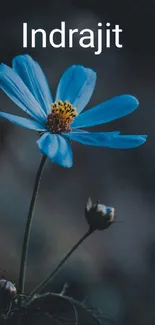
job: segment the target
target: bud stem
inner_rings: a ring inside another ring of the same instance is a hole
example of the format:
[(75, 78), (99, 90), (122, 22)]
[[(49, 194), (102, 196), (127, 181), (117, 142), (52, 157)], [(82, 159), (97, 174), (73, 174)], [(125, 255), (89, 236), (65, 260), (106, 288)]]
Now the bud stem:
[(53, 271), (52, 273), (51, 273), (31, 292), (26, 301), (26, 303), (30, 301), (36, 293), (39, 293), (43, 291), (44, 289), (51, 281), (57, 275), (61, 268), (68, 259), (75, 251), (84, 241), (85, 240), (95, 231), (95, 229), (89, 228), (89, 229), (81, 238), (71, 249), (60, 262), (57, 266)]

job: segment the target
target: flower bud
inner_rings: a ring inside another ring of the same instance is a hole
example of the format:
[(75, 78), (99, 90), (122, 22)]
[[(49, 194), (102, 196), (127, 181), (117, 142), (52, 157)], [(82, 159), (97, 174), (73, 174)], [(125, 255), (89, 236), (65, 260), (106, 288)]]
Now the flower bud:
[(93, 204), (90, 198), (89, 197), (85, 211), (85, 216), (88, 223), (91, 229), (93, 229), (102, 230), (107, 228), (113, 223), (114, 219), (114, 217), (115, 209), (111, 207), (108, 207), (104, 205), (99, 203)]
[(12, 282), (5, 279), (0, 279), (0, 292), (2, 291), (8, 294), (8, 296), (12, 296), (16, 295), (17, 291), (16, 287), (15, 286)]

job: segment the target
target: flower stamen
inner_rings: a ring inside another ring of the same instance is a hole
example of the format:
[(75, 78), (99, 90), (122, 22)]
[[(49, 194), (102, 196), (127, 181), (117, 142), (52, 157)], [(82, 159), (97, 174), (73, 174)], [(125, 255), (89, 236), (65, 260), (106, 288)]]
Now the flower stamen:
[(51, 133), (55, 133), (70, 132), (71, 130), (70, 124), (72, 123), (74, 119), (77, 115), (76, 108), (68, 101), (67, 100), (64, 102), (60, 100), (57, 101), (59, 102), (56, 102), (52, 103), (51, 108), (51, 112), (47, 117), (47, 124), (48, 128)]

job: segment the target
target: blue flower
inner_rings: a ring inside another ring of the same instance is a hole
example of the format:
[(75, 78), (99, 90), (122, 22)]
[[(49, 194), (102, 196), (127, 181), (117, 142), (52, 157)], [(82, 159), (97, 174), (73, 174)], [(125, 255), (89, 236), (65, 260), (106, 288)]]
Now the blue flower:
[(0, 86), (5, 93), (24, 111), (32, 118), (25, 118), (2, 112), (0, 112), (0, 116), (16, 124), (39, 132), (40, 136), (37, 142), (40, 151), (49, 157), (51, 161), (64, 167), (71, 167), (73, 163), (72, 150), (71, 145), (69, 140), (73, 140), (86, 145), (103, 146), (111, 148), (131, 148), (141, 146), (146, 140), (146, 135), (120, 135), (120, 132), (90, 132), (82, 130), (81, 128), (90, 127), (109, 122), (133, 112), (139, 104), (137, 99), (130, 95), (124, 95), (113, 98), (96, 106), (91, 109), (81, 113), (90, 99), (94, 89), (96, 80), (96, 73), (92, 70), (79, 65), (74, 65), (70, 67), (65, 71), (60, 80), (58, 85), (54, 102), (52, 96), (47, 80), (39, 64), (28, 55), (21, 55), (13, 58), (12, 68), (4, 64), (0, 64)]

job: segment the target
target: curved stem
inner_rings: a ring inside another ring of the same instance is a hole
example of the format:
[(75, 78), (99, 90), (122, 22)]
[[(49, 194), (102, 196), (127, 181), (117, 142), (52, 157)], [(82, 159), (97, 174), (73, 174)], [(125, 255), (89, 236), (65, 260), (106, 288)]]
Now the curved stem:
[(29, 243), (31, 230), (32, 223), (34, 212), (35, 204), (39, 188), (41, 177), (44, 165), (45, 165), (46, 159), (47, 158), (44, 154), (43, 156), (36, 176), (34, 187), (32, 196), (29, 209), (25, 231), (23, 243), (22, 251), (20, 268), (19, 279), (19, 283), (18, 290), (19, 294), (23, 294), (24, 292), (25, 283), (25, 279), (27, 260), (27, 256)]
[[(52, 297), (53, 298), (59, 298), (63, 300), (65, 300), (71, 304), (73, 308), (75, 313), (76, 323), (77, 325), (78, 317), (78, 312), (76, 308), (76, 306), (80, 307), (82, 309), (87, 313), (91, 315), (94, 320), (96, 324), (101, 325), (101, 323), (97, 316), (92, 313), (84, 304), (76, 300), (71, 297), (64, 295), (63, 296), (57, 293), (53, 293), (49, 292), (44, 294), (38, 297), (35, 297), (34, 302), (35, 304), (34, 305), (40, 306), (39, 303), (39, 301), (45, 302), (45, 304), (49, 305), (50, 302), (51, 304), (51, 300), (48, 301), (48, 298)], [(32, 304), (32, 308), (31, 305), (29, 305), (32, 309), (33, 307), (33, 302)], [(106, 317), (105, 319), (104, 317), (103, 320), (107, 321)], [(37, 300), (38, 302), (38, 304), (36, 304)], [(108, 320), (109, 322), (109, 319)], [(71, 323), (71, 320), (70, 321)], [(69, 324), (69, 321), (68, 322)]]
[(51, 281), (57, 274), (61, 268), (68, 259), (75, 251), (84, 241), (87, 237), (88, 238), (94, 231), (95, 230), (90, 228), (80, 239), (71, 249), (60, 262), (57, 266), (53, 271), (53, 272), (49, 274), (45, 280), (44, 280), (31, 292), (26, 301), (26, 303), (30, 301), (33, 296), (37, 293), (39, 293), (44, 290), (44, 289)]

